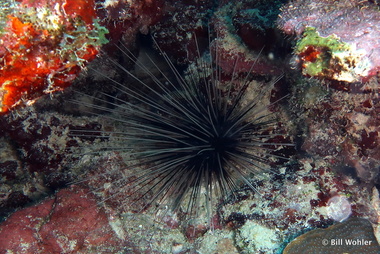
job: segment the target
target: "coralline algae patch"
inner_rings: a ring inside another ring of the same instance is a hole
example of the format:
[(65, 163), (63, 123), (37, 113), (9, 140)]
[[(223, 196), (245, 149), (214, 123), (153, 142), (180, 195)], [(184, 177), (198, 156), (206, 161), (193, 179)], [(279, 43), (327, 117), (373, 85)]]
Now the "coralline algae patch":
[[(377, 93), (351, 93), (323, 87), (314, 80), (306, 79), (306, 78), (294, 85), (291, 100), (294, 119), (304, 137), (302, 142), (301, 149), (315, 158), (322, 158), (338, 170), (347, 174), (353, 174), (365, 183), (372, 184), (379, 184), (380, 146), (380, 121), (379, 117), (380, 109), (380, 102)], [(379, 82), (367, 83), (367, 85), (375, 90)]]
[(380, 26), (380, 13), (377, 6), (365, 1), (349, 1), (345, 0), (335, 1), (326, 0), (318, 1), (306, 0), (308, 1), (292, 1), (288, 4), (282, 7), (282, 12), (279, 16), (278, 22), (280, 30), (289, 35), (295, 35), (298, 40), (294, 50), (294, 53), (304, 75), (319, 78), (347, 82), (366, 81), (371, 77), (376, 75), (380, 68), (380, 60), (379, 56), (380, 48), (379, 42)]
[[(83, 117), (81, 120), (55, 112), (43, 113), (36, 111), (35, 106), (43, 104), (46, 105), (50, 98), (48, 97), (39, 99), (33, 106), (22, 108), (17, 110), (17, 116), (10, 114), (6, 114), (0, 117), (0, 218), (2, 218), (11, 212), (30, 203), (40, 200), (47, 195), (51, 194), (59, 188), (66, 187), (68, 183), (78, 178), (78, 174), (75, 174), (75, 164), (78, 159), (78, 155), (75, 149), (79, 146), (88, 146), (92, 144), (92, 139), (81, 139), (73, 137), (69, 135), (69, 129), (86, 130), (93, 130), (94, 136), (102, 126), (93, 118)], [(91, 158), (95, 161), (95, 155)]]
[(0, 26), (0, 57), (1, 61), (0, 70), (0, 112), (6, 112), (19, 105), (29, 105), (42, 95), (61, 90), (70, 85), (87, 62), (95, 58), (101, 45), (107, 42), (105, 35), (108, 31), (98, 23), (93, 0), (73, 1), (69, 0), (41, 1), (30, 1), (26, 0), (16, 2), (12, 5), (2, 1), (0, 5), (2, 9)]

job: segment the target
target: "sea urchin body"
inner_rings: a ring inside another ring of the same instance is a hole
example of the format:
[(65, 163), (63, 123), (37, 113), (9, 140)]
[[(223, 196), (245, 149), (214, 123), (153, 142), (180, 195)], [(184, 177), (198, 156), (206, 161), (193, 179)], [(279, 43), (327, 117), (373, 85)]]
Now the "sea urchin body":
[[(217, 64), (217, 52), (200, 56), (196, 64), (183, 75), (177, 70), (166, 54), (161, 52), (172, 73), (171, 78), (151, 60), (152, 64), (159, 70), (161, 78), (155, 75), (125, 49), (121, 49), (130, 59), (150, 77), (153, 85), (143, 81), (121, 65), (115, 62), (114, 64), (137, 81), (140, 86), (139, 90), (118, 82), (108, 77), (113, 87), (128, 99), (104, 93), (103, 99), (95, 98), (99, 105), (88, 104), (89, 107), (98, 109), (108, 114), (101, 114), (102, 117), (116, 122), (122, 126), (123, 131), (112, 131), (107, 133), (118, 141), (118, 145), (107, 150), (128, 152), (132, 162), (126, 171), (138, 168), (138, 175), (129, 176), (128, 189), (132, 183), (134, 201), (149, 196), (148, 205), (158, 201), (161, 205), (167, 202), (172, 210), (178, 210), (182, 204), (189, 215), (193, 213), (201, 199), (207, 202), (201, 206), (210, 208), (215, 197), (224, 197), (238, 188), (238, 182), (243, 182), (255, 190), (254, 186), (249, 180), (251, 174), (266, 169), (269, 162), (283, 157), (274, 152), (286, 144), (274, 140), (279, 135), (274, 132), (276, 122), (271, 114), (266, 111), (268, 107), (259, 101), (270, 89), (264, 88), (252, 99), (247, 99), (245, 95), (251, 81), (249, 74), (242, 76), (235, 73), (226, 81), (222, 80), (223, 73)], [(106, 101), (112, 101), (113, 109), (100, 105)]]

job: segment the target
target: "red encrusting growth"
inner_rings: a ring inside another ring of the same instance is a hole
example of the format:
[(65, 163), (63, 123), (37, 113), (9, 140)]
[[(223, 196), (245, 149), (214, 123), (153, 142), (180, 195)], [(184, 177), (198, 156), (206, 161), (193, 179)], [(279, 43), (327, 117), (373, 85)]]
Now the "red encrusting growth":
[(301, 53), (300, 52), (300, 57), (302, 61), (312, 62), (312, 63), (316, 61), (318, 57), (321, 53), (321, 51), (317, 48), (313, 46), (308, 46), (306, 50)]
[[(7, 22), (0, 34), (0, 39), (3, 43), (0, 47), (0, 97), (0, 113), (6, 112), (19, 105), (27, 105), (32, 103), (41, 95), (61, 90), (70, 85), (84, 65), (95, 58), (98, 52), (98, 48), (102, 43), (102, 34), (98, 31), (100, 26), (95, 26), (93, 22), (96, 18), (93, 1), (56, 0), (48, 3), (29, 1), (22, 1), (20, 6), (17, 6), (18, 14), (6, 16)], [(32, 7), (35, 11), (31, 12)]]
[(92, 26), (93, 18), (97, 16), (96, 15), (95, 8), (95, 4), (93, 0), (72, 0), (74, 1), (67, 0), (62, 6), (65, 11), (66, 14), (72, 18), (78, 17), (78, 16), (87, 24)]

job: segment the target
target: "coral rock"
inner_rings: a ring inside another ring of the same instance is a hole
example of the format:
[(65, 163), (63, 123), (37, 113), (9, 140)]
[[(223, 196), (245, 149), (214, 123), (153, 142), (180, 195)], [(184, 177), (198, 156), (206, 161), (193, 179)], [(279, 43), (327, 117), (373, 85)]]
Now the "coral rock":
[(330, 254), (341, 253), (355, 253), (372, 254), (380, 253), (380, 247), (375, 237), (371, 223), (368, 220), (360, 218), (352, 218), (345, 222), (336, 224), (325, 229), (317, 229), (306, 233), (293, 240), (285, 249), (283, 253), (285, 254), (302, 253), (314, 253), (318, 254), (321, 253), (325, 254), (332, 253)]

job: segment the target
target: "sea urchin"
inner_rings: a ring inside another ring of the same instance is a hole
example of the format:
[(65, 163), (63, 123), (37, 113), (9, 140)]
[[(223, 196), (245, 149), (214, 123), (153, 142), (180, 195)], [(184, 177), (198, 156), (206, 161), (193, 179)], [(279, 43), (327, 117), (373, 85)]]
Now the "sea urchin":
[[(122, 126), (122, 131), (103, 132), (117, 140), (118, 145), (107, 150), (128, 152), (131, 163), (126, 170), (128, 179), (128, 188), (132, 188), (133, 199), (138, 200), (149, 195), (148, 206), (159, 200), (159, 204), (168, 203), (173, 211), (184, 205), (186, 214), (192, 214), (200, 200), (204, 200), (207, 208), (212, 206), (213, 197), (226, 197), (232, 191), (237, 189), (240, 180), (255, 190), (254, 186), (249, 180), (249, 175), (265, 169), (269, 162), (283, 157), (274, 152), (281, 147), (289, 144), (273, 141), (278, 134), (274, 132), (276, 121), (270, 113), (265, 113), (268, 105), (261, 104), (261, 97), (272, 88), (273, 82), (267, 88), (263, 88), (253, 99), (247, 99), (245, 95), (251, 81), (250, 74), (241, 75), (234, 73), (225, 82), (224, 73), (218, 66), (218, 50), (201, 56), (185, 74), (181, 74), (165, 53), (161, 53), (171, 72), (171, 76), (165, 74), (155, 61), (151, 62), (160, 75), (155, 74), (124, 48), (119, 49), (150, 77), (152, 85), (147, 83), (117, 62), (112, 63), (134, 79), (140, 85), (138, 89), (114, 80), (99, 72), (110, 81), (108, 85), (112, 85), (124, 98), (104, 93), (102, 98), (93, 98), (100, 103), (86, 105), (94, 109), (104, 111), (101, 117), (115, 122)], [(132, 169), (138, 169), (138, 173), (132, 177), (127, 173)], [(87, 133), (80, 132), (85, 136), (92, 136), (91, 131)], [(102, 106), (106, 102), (114, 107)], [(86, 104), (80, 101), (81, 106)]]

